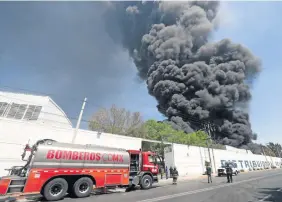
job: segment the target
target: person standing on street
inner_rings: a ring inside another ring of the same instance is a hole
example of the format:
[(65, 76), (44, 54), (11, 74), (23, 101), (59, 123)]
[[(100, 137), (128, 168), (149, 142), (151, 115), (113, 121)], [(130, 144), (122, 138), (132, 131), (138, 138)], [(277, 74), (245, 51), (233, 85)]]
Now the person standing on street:
[(165, 169), (166, 179), (168, 179), (168, 167), (166, 165)]
[(163, 173), (164, 175), (163, 169), (164, 171), (163, 167), (163, 165), (160, 169), (161, 179), (163, 179)]
[(231, 166), (229, 165), (231, 164), (227, 164), (226, 167), (227, 181), (227, 183), (232, 183), (233, 181), (233, 175), (232, 177), (233, 173), (233, 170)]
[(171, 165), (169, 169), (170, 177), (171, 178), (172, 178), (173, 170), (172, 166)]
[(206, 168), (206, 173), (208, 177), (208, 183), (212, 183), (212, 179), (211, 174), (212, 174), (212, 170), (210, 165), (209, 164)]
[(173, 174), (173, 184), (176, 185), (177, 184), (177, 180), (179, 175), (178, 171), (176, 167), (174, 167), (173, 172), (172, 176)]

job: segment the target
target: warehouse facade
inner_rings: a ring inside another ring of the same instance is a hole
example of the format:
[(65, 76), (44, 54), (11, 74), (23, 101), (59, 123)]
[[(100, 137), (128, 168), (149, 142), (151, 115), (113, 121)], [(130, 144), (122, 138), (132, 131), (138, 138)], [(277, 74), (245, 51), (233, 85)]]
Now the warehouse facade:
[(72, 128), (72, 124), (62, 109), (48, 96), (33, 95), (29, 94), (15, 93), (10, 92), (0, 91), (0, 117), (2, 120), (6, 119), (11, 120), (15, 120), (27, 122), (31, 122), (39, 124), (43, 124), (51, 126), (57, 126), (61, 127)]

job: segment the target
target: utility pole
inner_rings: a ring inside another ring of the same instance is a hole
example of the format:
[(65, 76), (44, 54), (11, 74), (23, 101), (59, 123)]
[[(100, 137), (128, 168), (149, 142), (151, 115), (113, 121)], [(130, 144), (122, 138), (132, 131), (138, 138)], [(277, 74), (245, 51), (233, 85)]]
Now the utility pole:
[(215, 162), (214, 151), (212, 147), (213, 161), (212, 160), (210, 152), (210, 146), (208, 142), (208, 140), (211, 140), (212, 142), (212, 139), (210, 131), (211, 131), (210, 126), (210, 121), (206, 127), (205, 126), (205, 131), (206, 131), (208, 135), (208, 139), (206, 141), (206, 145), (207, 143), (209, 158), (210, 164), (214, 169), (211, 171), (214, 173), (216, 173), (216, 166)]
[(212, 167), (212, 162), (211, 158), (210, 149), (208, 141), (210, 139), (206, 139), (206, 145), (207, 143), (209, 157), (210, 164)]
[(261, 144), (261, 147), (263, 154), (265, 157), (265, 158), (267, 162), (267, 158), (263, 147)]
[[(263, 146), (261, 144), (261, 147), (263, 154), (265, 157), (265, 158), (268, 166), (268, 160), (265, 153)], [(265, 164), (264, 169), (266, 166)]]
[(79, 128), (83, 113), (87, 99), (86, 97), (83, 102), (81, 110), (79, 116), (76, 126), (76, 128), (75, 128), (72, 140), (72, 143), (75, 143), (75, 141), (77, 134)]
[(215, 160), (214, 152), (214, 148), (212, 146), (212, 153), (214, 166), (214, 171), (216, 174), (217, 170)]

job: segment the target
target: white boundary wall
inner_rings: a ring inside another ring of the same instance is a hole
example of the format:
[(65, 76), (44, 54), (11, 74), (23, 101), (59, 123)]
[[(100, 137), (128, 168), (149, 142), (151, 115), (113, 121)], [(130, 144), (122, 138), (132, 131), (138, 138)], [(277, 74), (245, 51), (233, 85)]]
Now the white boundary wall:
[[(25, 162), (21, 161), (21, 155), (25, 146), (30, 140), (29, 144), (34, 144), (37, 140), (44, 139), (53, 139), (57, 141), (70, 143), (72, 139), (74, 132), (74, 128), (68, 128), (48, 127), (43, 124), (39, 124), (10, 120), (5, 120), (0, 118), (0, 176), (6, 175), (8, 173), (4, 169), (10, 168), (12, 166), (17, 166), (24, 165)], [(78, 130), (78, 131), (75, 143), (80, 144), (93, 144), (126, 149), (140, 149), (142, 140), (138, 138), (134, 138), (104, 133), (98, 134), (97, 132), (84, 130)]]
[[(210, 149), (211, 160), (213, 169), (216, 170), (227, 162), (232, 162), (236, 164), (238, 169), (246, 171), (262, 168), (270, 168), (273, 166), (280, 169), (281, 163), (281, 158), (272, 157), (261, 155), (256, 155), (251, 152), (246, 150), (236, 149), (236, 151), (230, 151), (227, 146), (227, 150)], [(171, 151), (166, 153), (165, 156), (167, 166), (176, 166), (179, 172), (179, 176), (192, 175), (202, 175), (205, 171), (205, 161), (209, 162), (209, 158), (208, 149), (206, 148), (191, 146), (177, 144), (173, 144)]]
[[(13, 120), (5, 120), (0, 118), (0, 176), (6, 175), (8, 172), (3, 170), (12, 166), (25, 164), (21, 160), (21, 156), (24, 146), (29, 142), (31, 145), (40, 139), (47, 139), (47, 138), (62, 142), (71, 142), (74, 131), (72, 128), (67, 128), (49, 127), (43, 124), (39, 124), (24, 122)], [(180, 175), (201, 175), (205, 172), (204, 161), (209, 161), (209, 157), (207, 148), (175, 144), (173, 144), (172, 150), (165, 155), (167, 167), (175, 165), (178, 169)], [(228, 150), (211, 150), (212, 166), (217, 168), (226, 161), (235, 161), (240, 169), (248, 171), (250, 167), (261, 167), (265, 165), (269, 166), (273, 165), (279, 167), (281, 163), (281, 159), (272, 157), (266, 157), (262, 155), (255, 155), (248, 151), (227, 147)], [(78, 130), (76, 141), (79, 144), (96, 144), (105, 146), (139, 150), (142, 144), (142, 139), (103, 133), (100, 136), (97, 132), (84, 130)]]

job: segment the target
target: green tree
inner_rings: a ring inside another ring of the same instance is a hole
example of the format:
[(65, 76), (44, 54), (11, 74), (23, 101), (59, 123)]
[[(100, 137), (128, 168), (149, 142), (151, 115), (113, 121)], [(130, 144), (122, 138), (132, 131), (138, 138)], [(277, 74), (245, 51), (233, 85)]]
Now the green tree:
[(175, 134), (176, 130), (173, 129), (170, 125), (166, 123), (160, 122), (153, 120), (149, 120), (145, 122), (146, 138), (151, 140), (164, 141), (168, 141), (169, 137), (174, 134)]
[(200, 146), (205, 146), (208, 138), (208, 134), (201, 130), (191, 133), (188, 134), (183, 131), (173, 129), (171, 125), (167, 123), (155, 121), (156, 120), (148, 120), (145, 124), (146, 134), (146, 138), (148, 139), (160, 141), (164, 141), (182, 144)]
[(169, 139), (169, 138), (175, 131), (170, 125), (162, 122), (160, 122), (153, 120), (149, 120), (145, 122), (146, 137), (145, 135), (145, 137), (146, 139), (159, 141), (162, 143), (143, 142), (142, 148), (145, 150), (150, 150), (156, 152), (160, 157), (161, 163), (163, 167), (164, 165), (164, 150), (167, 145), (163, 143), (170, 140)]

